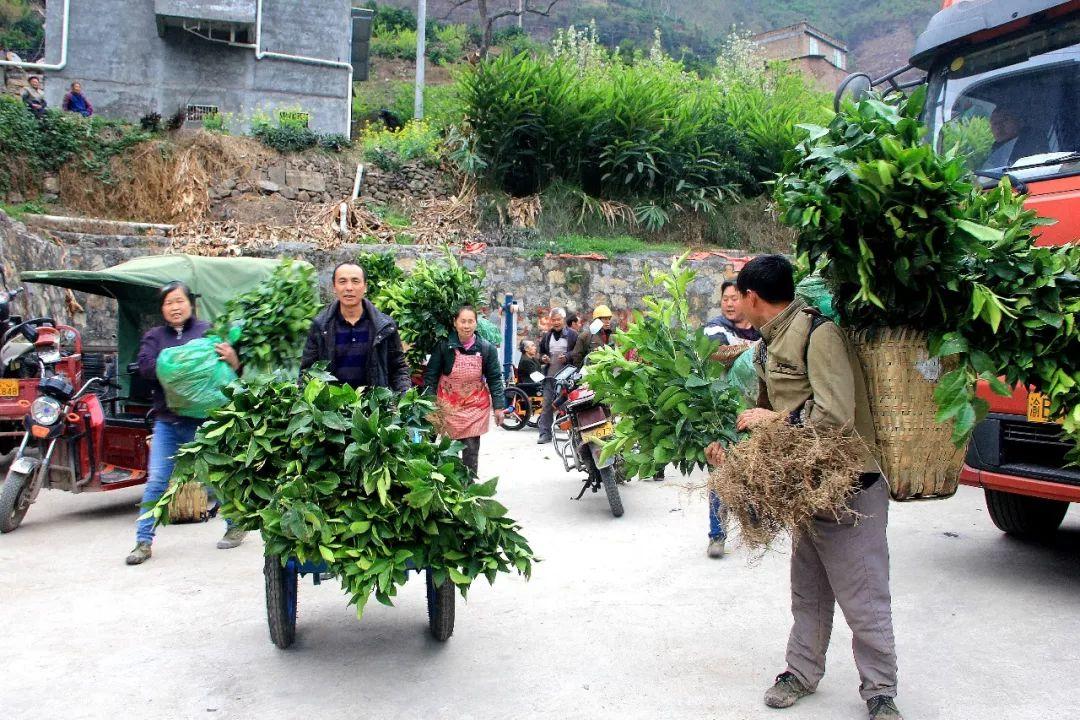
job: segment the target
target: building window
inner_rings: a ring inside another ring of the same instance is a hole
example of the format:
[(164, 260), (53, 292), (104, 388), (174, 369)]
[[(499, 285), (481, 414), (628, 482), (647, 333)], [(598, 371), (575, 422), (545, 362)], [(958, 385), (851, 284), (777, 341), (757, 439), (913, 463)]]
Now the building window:
[(810, 36), (809, 39), (809, 47), (808, 56), (817, 56), (821, 55), (819, 44), (817, 38)]
[(210, 105), (205, 105), (190, 104), (186, 106), (185, 121), (197, 121), (201, 122), (206, 115), (211, 115), (218, 114), (219, 110), (218, 106)]
[(845, 69), (845, 56), (843, 52), (839, 49), (834, 48), (833, 53), (833, 63), (837, 68), (841, 69)]

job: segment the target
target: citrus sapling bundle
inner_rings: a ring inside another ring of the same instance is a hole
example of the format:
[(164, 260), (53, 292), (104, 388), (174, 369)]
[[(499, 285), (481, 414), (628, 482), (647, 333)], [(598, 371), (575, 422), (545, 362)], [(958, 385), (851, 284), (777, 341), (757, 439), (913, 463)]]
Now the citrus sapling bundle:
[(300, 358), (311, 323), (320, 306), (314, 267), (305, 262), (284, 259), (269, 278), (254, 288), (231, 299), (226, 305), (222, 315), (218, 317), (211, 332), (219, 337), (230, 338), (236, 342), (238, 355), (246, 377), (259, 373), (268, 373), (280, 369), (294, 372), (298, 369)]
[(455, 313), (463, 305), (480, 306), (482, 301), (481, 287), (485, 276), (483, 269), (467, 270), (448, 251), (445, 261), (437, 262), (420, 259), (407, 277), (383, 286), (380, 292), (381, 310), (390, 315), (397, 323), (402, 341), (407, 347), (406, 358), (410, 366), (415, 369), (424, 365), (428, 357), (440, 343), (448, 338)]
[(174, 484), (151, 512), (161, 522), (167, 522), (167, 505), (184, 484), (202, 478), (215, 488), (223, 516), (245, 530), (261, 530), (267, 555), (323, 563), (338, 578), (360, 615), (371, 596), (388, 605), (410, 569), (431, 569), (436, 587), (450, 579), (463, 594), (480, 575), (492, 582), (500, 571), (530, 575), (534, 556), (518, 525), (495, 498), (496, 480), (470, 485), (469, 473), (458, 456), (460, 444), (436, 435), (427, 418), (435, 404), (412, 390), (400, 396), (382, 387), (357, 391), (320, 373), (299, 387), (292, 377), (279, 376), (259, 376), (242, 386), (228, 388), (229, 402), (200, 427), (193, 442), (178, 452)]
[[(951, 424), (951, 442), (961, 447), (988, 410), (988, 403), (976, 395), (976, 382), (985, 381), (997, 394), (1008, 395), (1017, 384), (1043, 392), (1071, 438), (1080, 439), (1080, 329), (1074, 320), (1080, 309), (1080, 247), (1034, 247), (1036, 228), (1049, 223), (1024, 208), (1025, 197), (1015, 194), (1007, 177), (989, 192), (978, 187), (955, 143), (939, 153), (924, 142), (927, 131), (919, 120), (926, 91), (918, 90), (909, 97), (871, 98), (846, 106), (827, 127), (806, 126), (809, 136), (798, 148), (799, 159), (791, 171), (777, 180), (776, 195), (785, 222), (798, 229), (797, 254), (810, 269), (819, 271), (834, 296), (841, 324), (870, 338), (905, 328), (925, 334), (929, 356), (956, 359), (934, 388), (935, 422)], [(1080, 449), (1073, 447), (1070, 458), (1080, 462)]]
[(666, 295), (645, 297), (646, 311), (635, 311), (633, 321), (615, 336), (615, 346), (602, 347), (590, 354), (585, 382), (618, 418), (612, 439), (603, 450), (604, 457), (621, 453), (629, 476), (651, 477), (668, 464), (675, 464), (684, 475), (705, 464), (704, 448), (713, 441), (734, 442), (737, 438), (735, 418), (743, 406), (740, 391), (729, 384), (724, 365), (710, 358), (718, 345), (699, 328), (690, 328), (687, 289), (696, 275), (677, 259), (666, 273), (645, 272), (646, 283), (663, 289)]

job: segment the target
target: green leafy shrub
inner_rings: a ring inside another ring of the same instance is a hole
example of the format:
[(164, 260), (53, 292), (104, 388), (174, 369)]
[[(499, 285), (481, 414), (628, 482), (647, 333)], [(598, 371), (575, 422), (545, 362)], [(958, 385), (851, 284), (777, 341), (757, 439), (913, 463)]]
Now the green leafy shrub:
[(323, 563), (337, 577), (361, 616), (370, 596), (387, 605), (412, 568), (430, 568), (436, 586), (452, 581), (463, 595), (480, 575), (493, 582), (499, 572), (532, 573), (532, 550), (505, 508), (495, 500), (496, 480), (474, 485), (458, 454), (461, 445), (439, 435), (425, 418), (436, 409), (433, 401), (412, 390), (400, 397), (383, 387), (361, 392), (318, 376), (299, 387), (293, 378), (264, 378), (229, 389), (229, 403), (215, 413), (177, 455), (176, 482), (152, 511), (162, 522), (168, 518), (167, 506), (183, 484), (197, 479), (214, 485), (223, 516), (245, 529), (261, 531), (266, 555)]
[(468, 40), (467, 28), (463, 25), (437, 25), (429, 35), (434, 35), (433, 40), (427, 47), (428, 57), (435, 65), (444, 65), (461, 61), (463, 57), (466, 44)]
[(365, 131), (361, 139), (366, 159), (385, 170), (399, 170), (402, 163), (414, 160), (420, 160), (429, 165), (438, 165), (441, 134), (426, 121), (411, 120), (398, 131), (379, 129), (370, 129)]
[(398, 325), (401, 339), (408, 347), (406, 358), (412, 368), (424, 366), (427, 357), (440, 343), (449, 337), (454, 314), (463, 305), (481, 306), (482, 302), (482, 285), (485, 274), (482, 268), (470, 271), (462, 266), (448, 251), (446, 261), (432, 262), (421, 258), (408, 276), (399, 282), (384, 286), (381, 292), (382, 310), (394, 318)]
[(43, 17), (28, 0), (3, 0), (0, 4), (0, 47), (16, 51), (24, 59), (29, 59), (44, 46), (44, 26)]
[(613, 438), (604, 448), (603, 457), (622, 454), (628, 475), (648, 479), (668, 464), (675, 464), (684, 475), (706, 465), (704, 450), (711, 441), (736, 441), (735, 419), (743, 404), (738, 390), (729, 386), (723, 365), (710, 359), (718, 344), (690, 323), (686, 291), (696, 274), (676, 260), (668, 273), (645, 272), (645, 282), (664, 290), (665, 295), (646, 297), (646, 311), (635, 311), (633, 323), (616, 334), (615, 345), (601, 348), (590, 354), (587, 370), (587, 384), (618, 418)]
[(750, 51), (755, 47), (747, 39), (703, 78), (666, 54), (658, 36), (649, 52), (631, 52), (625, 60), (599, 44), (595, 27), (559, 32), (549, 56), (504, 55), (467, 70), (459, 79), (459, 92), (465, 105), (469, 144), (457, 144), (481, 161), (470, 163), (487, 182), (515, 195), (533, 194), (559, 179), (578, 186), (594, 197), (622, 201), (639, 208), (643, 225), (654, 231), (683, 208), (715, 215), (732, 197), (759, 194), (801, 137), (799, 123), (828, 121), (828, 97), (811, 89), (799, 74), (781, 65), (767, 67)]
[(415, 25), (412, 29), (408, 28), (397, 30), (385, 30), (371, 37), (370, 48), (371, 54), (377, 57), (405, 59), (416, 58), (417, 40)]
[(655, 198), (667, 204), (683, 204), (698, 209), (711, 209), (744, 189), (751, 181), (747, 150), (738, 133), (718, 120), (714, 96), (699, 92), (701, 88), (672, 63), (627, 66), (620, 63), (605, 64), (583, 75), (572, 61), (561, 57), (537, 58), (523, 55), (500, 57), (477, 66), (462, 78), (461, 90), (473, 138), (473, 149), (484, 162), (486, 179), (514, 195), (531, 195), (558, 178), (580, 185), (592, 195), (614, 199)]
[(134, 145), (152, 138), (153, 134), (129, 123), (96, 117), (86, 118), (76, 113), (65, 113), (49, 109), (39, 121), (28, 112), (19, 98), (0, 95), (0, 189), (5, 190), (20, 184), (27, 184), (27, 175), (43, 171), (57, 171), (63, 166), (73, 162), (104, 180), (110, 177), (109, 161)]
[(252, 135), (269, 147), (282, 153), (288, 153), (299, 152), (316, 146), (319, 140), (318, 135), (313, 131), (307, 128), (301, 128), (290, 125), (276, 127), (265, 125), (253, 129)]
[(332, 133), (321, 135), (318, 140), (318, 144), (321, 149), (332, 152), (340, 152), (351, 147), (353, 143), (345, 135), (337, 133)]
[(973, 220), (970, 203), (974, 189), (963, 159), (952, 149), (941, 155), (923, 141), (925, 129), (918, 120), (925, 92), (918, 91), (898, 106), (873, 98), (835, 117), (828, 127), (809, 126), (810, 137), (800, 147), (801, 160), (795, 170), (778, 181), (775, 192), (786, 223), (801, 230), (796, 248), (811, 270), (819, 268), (835, 294), (843, 323), (852, 326), (910, 326), (932, 331), (953, 328), (969, 304), (970, 292), (956, 273), (976, 251), (986, 228)]
[(219, 113), (208, 113), (202, 117), (202, 128), (210, 132), (227, 133), (227, 119), (225, 114)]
[(377, 308), (382, 306), (381, 300), (384, 287), (398, 283), (405, 275), (396, 264), (396, 256), (390, 252), (376, 253), (366, 252), (359, 255), (355, 261), (363, 268), (367, 289), (367, 297)]
[(285, 259), (268, 279), (249, 291), (230, 299), (211, 330), (211, 334), (224, 338), (232, 336), (235, 329), (239, 329), (238, 355), (246, 377), (259, 373), (268, 373), (281, 369), (294, 374), (298, 370), (300, 357), (311, 323), (321, 306), (314, 269), (309, 263)]
[(369, 0), (363, 6), (375, 11), (372, 26), (373, 34), (377, 35), (382, 33), (416, 28), (418, 20), (415, 14), (409, 8), (398, 8), (384, 3), (382, 4)]

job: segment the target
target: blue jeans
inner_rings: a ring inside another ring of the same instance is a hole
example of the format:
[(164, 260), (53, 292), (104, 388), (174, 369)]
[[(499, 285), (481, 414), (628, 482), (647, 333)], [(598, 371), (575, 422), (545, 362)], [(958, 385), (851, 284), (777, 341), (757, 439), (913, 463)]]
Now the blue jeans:
[(726, 506), (725, 507), (718, 495), (711, 491), (709, 493), (709, 517), (710, 523), (709, 538), (712, 540), (726, 540), (726, 532), (722, 524), (727, 520), (728, 514)]
[[(170, 479), (175, 465), (174, 457), (180, 446), (192, 441), (202, 421), (193, 419), (181, 419), (177, 421), (157, 421), (154, 425), (150, 449), (148, 476), (141, 504), (156, 502), (168, 488)], [(154, 518), (141, 518), (137, 521), (136, 542), (152, 543), (154, 536)], [(212, 503), (214, 498), (212, 488), (206, 486)], [(146, 511), (140, 508), (140, 515)]]

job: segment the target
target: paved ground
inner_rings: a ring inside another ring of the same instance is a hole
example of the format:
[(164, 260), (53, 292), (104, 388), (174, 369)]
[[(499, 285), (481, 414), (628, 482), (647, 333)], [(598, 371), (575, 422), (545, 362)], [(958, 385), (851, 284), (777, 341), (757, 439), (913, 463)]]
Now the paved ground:
[[(132, 543), (137, 490), (89, 497), (44, 493), (18, 532), (0, 537), (0, 643), (0, 714), (4, 719), (148, 718), (672, 718), (857, 720), (864, 717), (846, 626), (838, 619), (827, 676), (818, 693), (789, 711), (768, 710), (759, 698), (781, 665), (789, 620), (786, 555), (779, 551), (751, 565), (741, 550), (718, 562), (705, 558), (706, 504), (671, 481), (659, 484), (634, 482), (624, 490), (626, 517), (612, 519), (601, 494), (571, 502), (576, 486), (547, 447), (535, 446), (535, 432), (498, 432), (485, 438), (480, 468), (503, 478), (500, 495), (544, 559), (530, 583), (504, 575), (494, 586), (475, 585), (467, 604), (459, 601), (456, 633), (445, 646), (427, 636), (422, 583), (404, 587), (396, 609), (373, 604), (359, 623), (336, 585), (301, 585), (298, 642), (284, 653), (269, 643), (265, 620), (261, 550), (257, 537), (232, 552), (213, 548), (223, 524), (169, 526), (157, 539), (154, 558), (141, 568), (123, 566)], [(893, 595), (901, 668), (901, 706), (909, 720), (1017, 719), (1080, 716), (1075, 674), (1080, 662), (1080, 512), (1074, 509), (1053, 545), (1026, 544), (1002, 536), (987, 519), (980, 492), (966, 489), (946, 502), (892, 506)]]

